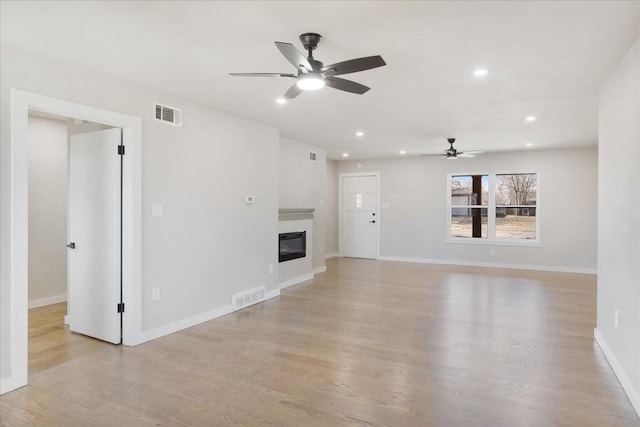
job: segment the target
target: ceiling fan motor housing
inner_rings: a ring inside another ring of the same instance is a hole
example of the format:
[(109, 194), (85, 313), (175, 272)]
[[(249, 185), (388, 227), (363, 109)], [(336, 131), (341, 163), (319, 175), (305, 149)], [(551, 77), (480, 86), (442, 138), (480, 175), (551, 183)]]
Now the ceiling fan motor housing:
[(450, 145), (450, 147), (446, 152), (447, 157), (456, 157), (457, 155), (457, 151), (453, 146), (454, 141), (455, 143), (455, 138), (448, 138), (447, 140)]
[(304, 33), (299, 36), (299, 37), (306, 51), (315, 50), (322, 36), (316, 33)]

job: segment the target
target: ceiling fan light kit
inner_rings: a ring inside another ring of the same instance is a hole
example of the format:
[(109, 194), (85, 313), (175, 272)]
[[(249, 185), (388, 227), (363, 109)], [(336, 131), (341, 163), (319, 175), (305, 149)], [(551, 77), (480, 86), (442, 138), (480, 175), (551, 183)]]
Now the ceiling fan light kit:
[(313, 73), (309, 73), (301, 76), (298, 79), (296, 83), (297, 87), (303, 90), (308, 91), (313, 91), (321, 89), (325, 86), (325, 83), (321, 76)]
[(250, 77), (277, 77), (296, 78), (296, 83), (284, 94), (284, 99), (292, 99), (296, 97), (303, 91), (319, 90), (326, 86), (339, 90), (357, 94), (364, 94), (371, 88), (356, 82), (335, 76), (368, 70), (386, 65), (385, 61), (379, 55), (348, 60), (326, 66), (320, 61), (313, 58), (313, 52), (321, 39), (321, 35), (314, 33), (303, 33), (299, 38), (308, 54), (307, 58), (290, 43), (280, 42), (275, 42), (276, 46), (282, 54), (297, 70), (297, 74), (283, 73), (230, 73), (231, 76)]

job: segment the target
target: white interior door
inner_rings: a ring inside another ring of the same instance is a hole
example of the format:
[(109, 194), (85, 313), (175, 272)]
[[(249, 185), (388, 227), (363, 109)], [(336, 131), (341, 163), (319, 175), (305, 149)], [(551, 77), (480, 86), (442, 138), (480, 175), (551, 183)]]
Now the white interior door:
[(377, 258), (378, 237), (377, 194), (377, 176), (342, 176), (342, 184), (341, 240), (341, 255), (346, 257), (369, 258)]
[(121, 300), (121, 156), (117, 153), (121, 140), (121, 129), (113, 128), (105, 130), (71, 136), (69, 151), (69, 247), (73, 244), (75, 248), (68, 248), (69, 327), (72, 331), (113, 343), (121, 343), (121, 314), (117, 308)]

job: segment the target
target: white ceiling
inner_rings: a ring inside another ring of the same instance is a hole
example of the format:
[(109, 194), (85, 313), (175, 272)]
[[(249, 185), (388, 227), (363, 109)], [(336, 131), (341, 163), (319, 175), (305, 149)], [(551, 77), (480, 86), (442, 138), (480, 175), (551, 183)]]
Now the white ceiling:
[[(341, 153), (349, 151), (351, 159), (394, 156), (403, 148), (408, 154), (437, 153), (447, 147), (445, 137), (457, 137), (457, 149), (494, 151), (526, 149), (525, 142), (532, 142), (537, 149), (597, 144), (597, 93), (640, 32), (640, 1), (592, 1), (542, 2), (509, 1), (497, 2), (397, 2), (304, 2), (179, 2), (162, 1), (120, 2), (1, 2), (1, 42), (8, 46), (56, 58), (70, 64), (109, 73), (132, 82), (179, 95), (205, 105), (278, 127), (282, 136), (327, 148), (329, 158), (341, 158)], [(327, 64), (357, 57), (381, 54), (388, 66), (344, 76), (372, 87), (368, 94), (356, 95), (327, 88), (317, 92), (306, 92), (285, 106), (274, 102), (293, 82), (283, 78), (244, 78), (227, 76), (229, 72), (295, 72), (272, 42), (287, 41), (302, 49), (297, 37), (304, 32), (318, 32), (324, 37), (313, 56)], [(482, 79), (471, 75), (476, 67), (486, 67), (490, 73)], [(538, 117), (534, 124), (523, 121), (528, 114)], [(364, 130), (365, 137), (355, 137), (355, 130)]]

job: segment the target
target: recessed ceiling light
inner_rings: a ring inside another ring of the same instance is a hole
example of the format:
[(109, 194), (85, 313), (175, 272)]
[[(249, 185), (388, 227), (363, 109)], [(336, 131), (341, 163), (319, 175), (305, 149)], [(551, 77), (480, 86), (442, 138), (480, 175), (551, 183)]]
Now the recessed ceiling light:
[(362, 131), (357, 131), (356, 134), (356, 136), (360, 137), (364, 136), (364, 132)]
[(406, 154), (406, 151), (405, 150), (402, 150), (398, 153), (402, 155)]
[(529, 147), (533, 146), (533, 143), (529, 142), (525, 144), (528, 148)]
[(276, 101), (277, 104), (286, 104), (287, 102), (288, 101), (284, 98), (277, 98)]
[(533, 122), (536, 121), (536, 117), (532, 115), (531, 116), (527, 116), (525, 119), (525, 121), (529, 122)]
[(349, 156), (349, 153), (344, 153), (343, 152), (342, 157), (346, 157), (345, 158)]
[(477, 77), (484, 76), (488, 74), (488, 70), (483, 68), (478, 68), (473, 71), (473, 75)]

